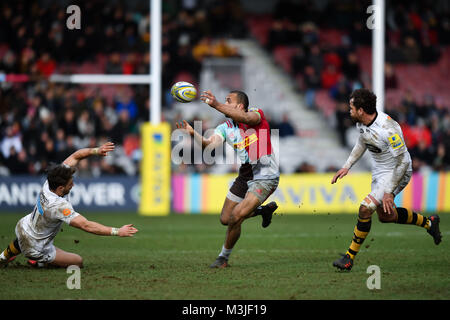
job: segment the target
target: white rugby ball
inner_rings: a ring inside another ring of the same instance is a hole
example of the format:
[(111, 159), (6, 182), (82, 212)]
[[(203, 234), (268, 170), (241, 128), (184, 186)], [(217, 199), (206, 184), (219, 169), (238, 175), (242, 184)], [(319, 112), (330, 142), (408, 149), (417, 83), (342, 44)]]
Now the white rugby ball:
[(190, 102), (195, 99), (197, 95), (197, 91), (194, 86), (190, 82), (181, 81), (174, 84), (171, 89), (171, 94), (174, 98), (176, 100), (180, 102), (185, 103)]

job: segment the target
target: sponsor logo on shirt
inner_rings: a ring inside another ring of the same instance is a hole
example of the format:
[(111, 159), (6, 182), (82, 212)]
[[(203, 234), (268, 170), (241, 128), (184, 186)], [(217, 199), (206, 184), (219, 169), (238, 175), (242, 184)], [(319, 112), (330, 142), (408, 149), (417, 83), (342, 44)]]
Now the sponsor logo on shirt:
[(235, 149), (241, 150), (247, 147), (252, 144), (258, 140), (258, 138), (256, 134), (252, 134), (244, 139), (243, 141), (236, 143), (233, 145)]
[(394, 134), (393, 136), (389, 137), (389, 141), (393, 149), (397, 149), (403, 146), (404, 144), (402, 140), (399, 136), (398, 134)]

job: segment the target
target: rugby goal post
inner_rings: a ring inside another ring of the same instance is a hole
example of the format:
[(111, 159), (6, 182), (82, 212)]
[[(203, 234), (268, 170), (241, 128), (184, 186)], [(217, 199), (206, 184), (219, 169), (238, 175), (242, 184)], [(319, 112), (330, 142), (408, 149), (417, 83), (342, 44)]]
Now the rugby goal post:
[(384, 68), (385, 62), (385, 0), (374, 0), (373, 2), (375, 10), (375, 24), (372, 30), (372, 84), (373, 90), (377, 98), (377, 110), (384, 112), (385, 92), (384, 78), (385, 76)]
[(148, 123), (143, 124), (141, 131), (141, 139), (142, 157), (141, 166), (141, 189), (140, 202), (138, 212), (143, 215), (168, 215), (170, 211), (170, 184), (171, 180), (170, 169), (171, 165), (170, 152), (170, 124), (161, 122), (161, 58), (162, 0), (149, 0), (149, 5), (151, 22), (149, 27), (150, 36), (150, 60), (151, 66), (149, 75), (122, 75), (100, 74), (84, 74), (62, 75), (55, 74), (50, 77), (50, 82), (57, 82), (87, 84), (146, 84), (150, 86), (150, 118)]

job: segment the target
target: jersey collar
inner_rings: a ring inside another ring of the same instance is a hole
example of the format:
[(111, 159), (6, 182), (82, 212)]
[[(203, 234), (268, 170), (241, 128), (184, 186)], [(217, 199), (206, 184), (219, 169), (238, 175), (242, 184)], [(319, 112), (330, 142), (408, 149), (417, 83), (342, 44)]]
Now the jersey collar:
[(376, 112), (376, 116), (374, 118), (366, 127), (368, 127), (372, 125), (376, 120), (378, 116), (378, 112)]

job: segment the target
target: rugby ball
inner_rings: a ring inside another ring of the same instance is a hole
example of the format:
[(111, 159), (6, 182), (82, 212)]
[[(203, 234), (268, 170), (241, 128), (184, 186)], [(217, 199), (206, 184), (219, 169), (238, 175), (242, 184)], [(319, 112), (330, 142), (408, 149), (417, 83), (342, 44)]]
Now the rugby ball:
[(176, 100), (180, 102), (185, 103), (190, 102), (195, 99), (197, 95), (197, 91), (194, 86), (190, 83), (188, 82), (181, 81), (174, 84), (171, 89), (171, 94), (174, 98)]

